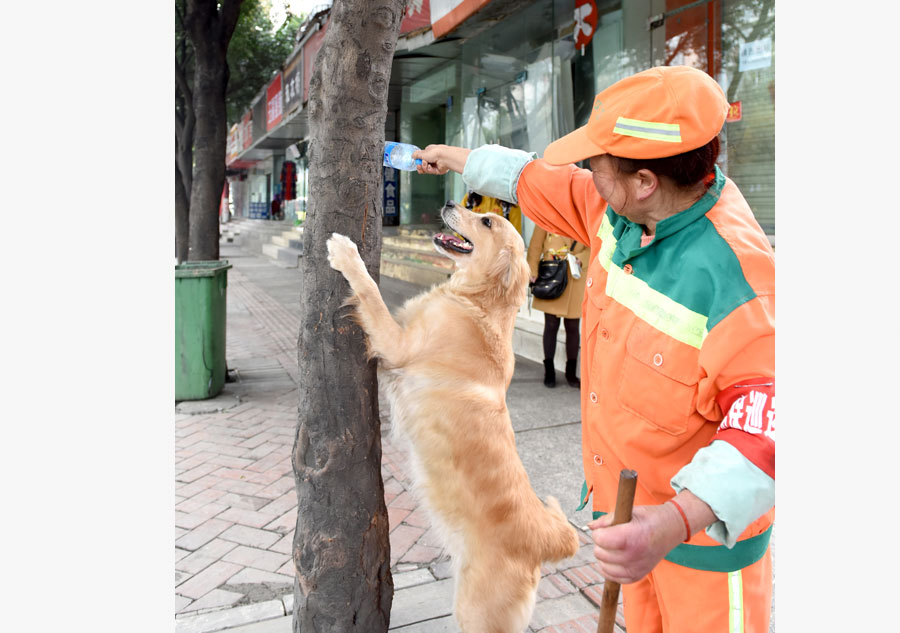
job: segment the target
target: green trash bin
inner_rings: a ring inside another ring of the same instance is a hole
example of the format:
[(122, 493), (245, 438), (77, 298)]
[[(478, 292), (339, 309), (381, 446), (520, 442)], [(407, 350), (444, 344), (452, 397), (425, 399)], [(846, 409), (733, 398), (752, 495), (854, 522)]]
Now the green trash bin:
[(185, 262), (175, 266), (175, 400), (201, 400), (214, 397), (220, 393), (225, 384), (226, 362), (225, 355), (227, 270), (232, 267), (227, 260)]

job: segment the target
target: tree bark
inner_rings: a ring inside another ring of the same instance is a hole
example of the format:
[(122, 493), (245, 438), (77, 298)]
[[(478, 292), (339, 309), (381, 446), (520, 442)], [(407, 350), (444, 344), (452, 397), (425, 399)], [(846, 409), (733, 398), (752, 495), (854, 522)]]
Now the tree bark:
[(189, 200), (187, 192), (185, 189), (184, 180), (176, 160), (175, 171), (175, 242), (177, 263), (180, 264), (188, 260), (189, 213)]
[(225, 157), (227, 137), (225, 97), (228, 79), (227, 48), (238, 18), (241, 0), (224, 0), (220, 3), (215, 0), (187, 0), (186, 25), (195, 55), (195, 66), (193, 82), (194, 144), (194, 172), (190, 195), (189, 243), (188, 256), (189, 261), (214, 260), (219, 259), (219, 206), (225, 179)]
[(389, 529), (381, 472), (381, 446), (375, 361), (367, 361), (363, 333), (341, 307), (350, 290), (345, 280), (327, 264), (325, 241), (336, 231), (355, 240), (368, 270), (377, 281), (381, 250), (382, 195), (382, 153), (391, 63), (405, 4), (404, 0), (337, 0), (332, 7), (331, 19), (310, 83), (310, 204), (304, 228), (305, 253), (300, 266), (304, 293), (298, 354), (300, 374), (298, 429), (292, 454), (299, 505), (292, 555), (296, 570), (293, 631), (308, 633), (387, 632), (393, 595), (389, 547)]

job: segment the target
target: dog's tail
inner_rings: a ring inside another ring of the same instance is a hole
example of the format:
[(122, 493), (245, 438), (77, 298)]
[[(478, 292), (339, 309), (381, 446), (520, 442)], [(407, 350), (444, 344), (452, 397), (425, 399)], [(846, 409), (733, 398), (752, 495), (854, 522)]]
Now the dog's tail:
[(574, 556), (578, 549), (579, 543), (577, 532), (573, 526), (569, 523), (556, 498), (549, 496), (544, 509), (544, 519), (540, 522), (543, 528), (541, 536), (541, 544), (542, 560), (549, 561), (557, 561)]

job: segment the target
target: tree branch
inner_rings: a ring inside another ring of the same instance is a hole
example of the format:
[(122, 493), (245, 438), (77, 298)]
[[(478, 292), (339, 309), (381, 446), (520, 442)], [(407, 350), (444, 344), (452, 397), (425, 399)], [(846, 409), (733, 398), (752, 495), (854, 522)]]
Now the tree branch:
[(219, 14), (220, 20), (220, 28), (219, 33), (220, 41), (226, 45), (230, 41), (236, 26), (239, 17), (242, 0), (224, 0)]

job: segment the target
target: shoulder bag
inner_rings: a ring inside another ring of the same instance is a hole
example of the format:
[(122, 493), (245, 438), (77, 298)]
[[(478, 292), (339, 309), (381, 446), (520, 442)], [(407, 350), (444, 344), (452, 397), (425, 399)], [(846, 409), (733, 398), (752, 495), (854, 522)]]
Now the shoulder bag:
[[(531, 288), (533, 296), (540, 299), (549, 300), (555, 299), (561, 296), (566, 288), (568, 277), (568, 263), (567, 259), (559, 259), (554, 256), (554, 259), (539, 262), (536, 281), (531, 284)], [(574, 240), (569, 250), (571, 251), (576, 242)]]

